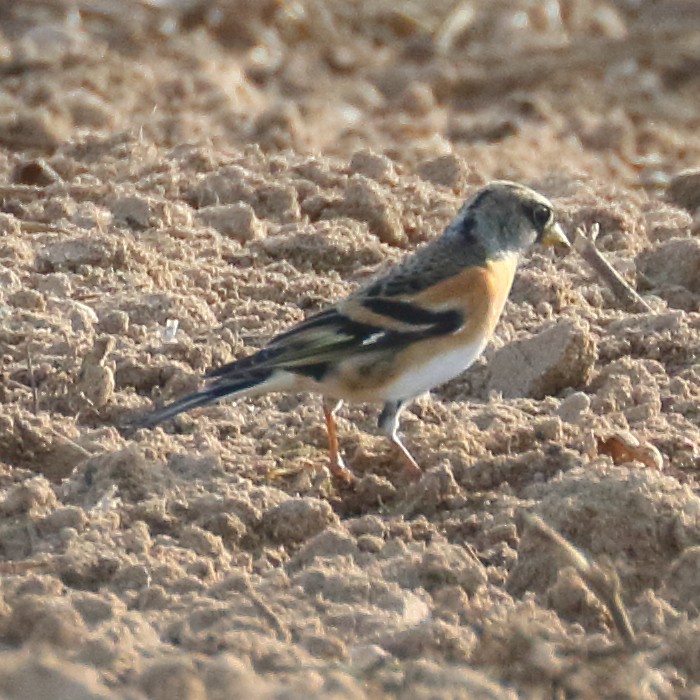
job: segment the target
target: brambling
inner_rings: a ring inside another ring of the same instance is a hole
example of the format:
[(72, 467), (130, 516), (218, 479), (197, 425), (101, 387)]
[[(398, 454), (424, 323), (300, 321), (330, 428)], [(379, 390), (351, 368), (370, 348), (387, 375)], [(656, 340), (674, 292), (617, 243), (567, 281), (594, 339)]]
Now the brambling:
[(227, 397), (253, 396), (269, 392), (312, 392), (322, 395), (332, 475), (347, 480), (354, 478), (343, 463), (338, 444), (335, 416), (343, 401), (383, 403), (378, 423), (398, 452), (412, 478), (418, 478), (422, 471), (398, 435), (399, 415), (409, 401), (462, 373), (478, 358), (491, 338), (508, 296), (521, 255), (533, 244), (569, 246), (569, 242), (554, 216), (552, 203), (529, 187), (506, 181), (492, 182), (467, 200), (439, 237), (406, 257), (399, 265), (326, 310), (312, 316), (273, 338), (266, 346), (251, 355), (211, 370), (204, 376), (208, 383), (202, 388), (148, 414), (137, 424), (150, 427), (182, 412)]

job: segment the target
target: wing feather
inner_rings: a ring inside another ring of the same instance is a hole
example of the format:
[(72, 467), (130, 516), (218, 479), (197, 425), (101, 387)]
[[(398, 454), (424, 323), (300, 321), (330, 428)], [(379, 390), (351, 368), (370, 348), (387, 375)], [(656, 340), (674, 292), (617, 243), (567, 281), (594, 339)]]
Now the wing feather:
[(304, 374), (322, 375), (328, 365), (356, 355), (386, 349), (399, 350), (414, 341), (451, 333), (461, 327), (464, 321), (463, 314), (457, 310), (434, 311), (408, 301), (387, 300), (377, 297), (353, 298), (351, 304), (342, 304), (312, 316), (291, 329), (273, 338), (267, 346), (254, 354), (210, 371), (206, 377), (227, 379), (244, 372), (265, 369), (284, 369)]

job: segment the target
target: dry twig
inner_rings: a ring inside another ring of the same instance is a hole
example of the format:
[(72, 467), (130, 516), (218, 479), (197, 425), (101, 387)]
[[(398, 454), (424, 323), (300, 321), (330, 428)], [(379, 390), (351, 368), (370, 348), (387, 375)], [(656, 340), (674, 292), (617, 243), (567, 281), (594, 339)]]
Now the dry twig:
[(642, 298), (620, 275), (610, 264), (598, 249), (595, 244), (599, 231), (599, 226), (596, 222), (588, 233), (582, 228), (577, 228), (574, 234), (573, 247), (603, 280), (608, 285), (615, 295), (629, 310), (642, 313), (654, 311)]
[(247, 575), (244, 574), (236, 579), (234, 588), (247, 597), (250, 601), (275, 629), (278, 639), (285, 641), (289, 641), (290, 637), (290, 633), (279, 617), (272, 609), (254, 590)]
[(52, 557), (40, 560), (28, 560), (18, 561), (14, 560), (8, 561), (0, 561), (0, 574), (7, 576), (9, 575), (16, 576), (39, 570), (46, 569), (50, 567), (56, 567)]
[(535, 515), (527, 513), (525, 517), (526, 523), (558, 548), (566, 557), (569, 563), (577, 572), (589, 588), (605, 606), (611, 615), (614, 624), (625, 646), (630, 647), (635, 645), (635, 635), (621, 597), (621, 586), (619, 578), (612, 564), (605, 562), (598, 562), (592, 561), (540, 518)]
[(36, 186), (14, 184), (16, 185), (0, 185), (0, 198), (10, 198), (22, 201), (33, 201), (40, 197), (44, 191), (44, 189)]
[(31, 346), (32, 341), (31, 337), (27, 340), (25, 348), (27, 365), (29, 376), (30, 385), (32, 393), (33, 405), (33, 411), (34, 415), (38, 415), (39, 411), (39, 398), (33, 364)]

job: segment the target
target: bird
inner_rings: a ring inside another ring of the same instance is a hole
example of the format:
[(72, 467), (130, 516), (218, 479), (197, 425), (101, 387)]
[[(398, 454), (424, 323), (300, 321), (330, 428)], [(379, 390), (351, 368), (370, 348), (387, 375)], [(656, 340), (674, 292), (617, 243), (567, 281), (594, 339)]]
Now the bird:
[(344, 402), (381, 403), (378, 426), (386, 435), (402, 460), (408, 479), (416, 480), (424, 473), (399, 436), (399, 416), (411, 401), (462, 373), (480, 356), (493, 334), (503, 310), (523, 254), (534, 244), (569, 248), (569, 242), (549, 200), (524, 184), (500, 180), (487, 184), (467, 199), (440, 235), (407, 255), (402, 261), (346, 297), (273, 337), (257, 352), (207, 371), (202, 388), (141, 416), (136, 422), (139, 427), (152, 427), (183, 412), (221, 399), (253, 396), (274, 392), (311, 392), (321, 395), (327, 435), (330, 473), (341, 481), (352, 482), (356, 477), (341, 458), (335, 415)]

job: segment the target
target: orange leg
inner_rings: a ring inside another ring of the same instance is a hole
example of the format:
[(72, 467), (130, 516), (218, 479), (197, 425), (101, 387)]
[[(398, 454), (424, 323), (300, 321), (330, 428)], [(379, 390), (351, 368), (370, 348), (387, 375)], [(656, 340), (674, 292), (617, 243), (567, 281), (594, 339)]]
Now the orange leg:
[(389, 438), (393, 446), (397, 449), (402, 460), (406, 468), (408, 476), (412, 480), (418, 480), (423, 475), (423, 471), (405, 446), (397, 434), (399, 418), (400, 413), (403, 407), (403, 402), (399, 401), (386, 402), (379, 418), (379, 426), (386, 434)]
[(327, 432), (329, 455), (329, 469), (332, 476), (346, 482), (351, 482), (355, 478), (351, 471), (346, 467), (340, 454), (337, 436), (337, 428), (335, 418), (335, 414), (342, 404), (342, 401), (333, 402), (323, 399), (323, 409)]

